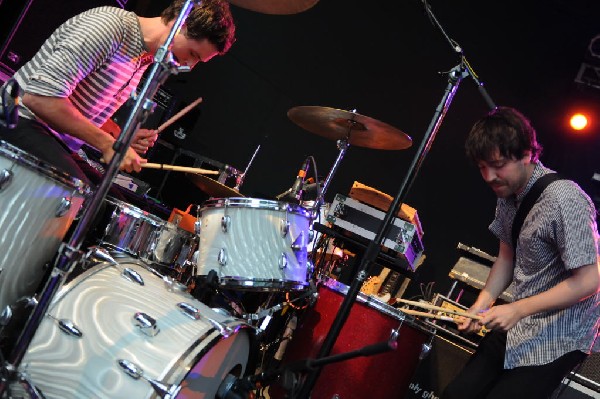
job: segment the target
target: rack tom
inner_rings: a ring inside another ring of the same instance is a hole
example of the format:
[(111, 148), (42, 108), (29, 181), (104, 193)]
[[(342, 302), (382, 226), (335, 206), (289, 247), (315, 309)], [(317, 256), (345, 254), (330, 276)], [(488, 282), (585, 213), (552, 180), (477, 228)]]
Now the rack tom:
[(296, 290), (305, 288), (308, 284), (309, 264), (307, 260), (307, 246), (309, 241), (310, 213), (303, 207), (283, 202), (251, 198), (234, 198), (209, 199), (201, 209), (201, 222), (200, 243), (197, 261), (197, 275), (204, 276), (214, 269), (217, 274), (221, 285), (234, 289), (261, 291)]

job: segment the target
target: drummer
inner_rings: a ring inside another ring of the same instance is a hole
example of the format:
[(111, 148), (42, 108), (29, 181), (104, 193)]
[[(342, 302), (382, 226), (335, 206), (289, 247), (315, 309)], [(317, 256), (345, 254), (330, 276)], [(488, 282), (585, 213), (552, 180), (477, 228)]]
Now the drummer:
[[(13, 77), (24, 92), (19, 109), (19, 120), (16, 129), (0, 128), (0, 138), (86, 182), (99, 183), (101, 174), (88, 166), (77, 154), (84, 142), (99, 150), (107, 164), (114, 156), (113, 145), (117, 136), (100, 129), (114, 112), (125, 102), (138, 84), (143, 73), (152, 62), (156, 52), (165, 41), (186, 0), (175, 0), (159, 17), (145, 18), (119, 8), (106, 6), (89, 10), (73, 17), (59, 27), (46, 41), (32, 59), (17, 71)], [(235, 26), (227, 3), (221, 0), (205, 0), (193, 8), (183, 26), (173, 39), (171, 49), (174, 58), (180, 65), (192, 68), (199, 62), (206, 62), (215, 56), (225, 54), (234, 42)], [(139, 128), (119, 167), (126, 172), (139, 172), (146, 161), (142, 156), (157, 140), (157, 131)], [(10, 79), (5, 85), (13, 84)]]

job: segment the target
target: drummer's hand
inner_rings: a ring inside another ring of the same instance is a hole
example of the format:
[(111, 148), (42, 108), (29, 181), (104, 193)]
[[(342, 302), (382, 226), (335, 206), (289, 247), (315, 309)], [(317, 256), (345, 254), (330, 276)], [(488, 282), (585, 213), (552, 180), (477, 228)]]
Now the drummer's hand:
[(515, 325), (523, 316), (519, 310), (519, 306), (514, 303), (495, 306), (486, 311), (481, 314), (482, 318), (479, 322), (484, 325), (489, 329), (504, 331), (507, 331)]
[(144, 129), (138, 129), (133, 139), (131, 144), (131, 148), (141, 155), (145, 154), (149, 148), (153, 147), (158, 137), (158, 130)]
[[(141, 164), (147, 163), (146, 159), (140, 157), (135, 151), (130, 148), (128, 148), (126, 153), (122, 161), (119, 169), (128, 172), (141, 172)], [(103, 152), (102, 160), (109, 163), (114, 155), (112, 148), (109, 148)]]

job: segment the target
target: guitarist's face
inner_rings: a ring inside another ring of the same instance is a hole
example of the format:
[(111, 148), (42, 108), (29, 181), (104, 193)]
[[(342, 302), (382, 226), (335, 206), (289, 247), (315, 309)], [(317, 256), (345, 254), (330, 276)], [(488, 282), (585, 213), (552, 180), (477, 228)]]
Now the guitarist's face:
[(533, 166), (530, 161), (531, 154), (528, 151), (522, 159), (507, 158), (501, 155), (497, 148), (488, 160), (479, 160), (478, 167), (484, 180), (492, 189), (499, 198), (505, 198), (517, 194), (522, 191), (525, 187), (533, 169)]

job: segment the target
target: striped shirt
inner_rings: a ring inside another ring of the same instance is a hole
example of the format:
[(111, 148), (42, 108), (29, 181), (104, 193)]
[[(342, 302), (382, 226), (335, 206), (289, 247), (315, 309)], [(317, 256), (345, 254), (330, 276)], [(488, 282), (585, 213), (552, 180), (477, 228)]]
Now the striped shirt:
[[(88, 10), (66, 21), (48, 38), (33, 58), (16, 72), (14, 76), (25, 92), (43, 96), (68, 98), (78, 111), (95, 125), (100, 126), (127, 100), (132, 91), (136, 88), (143, 73), (152, 60), (147, 51), (137, 16), (133, 13), (119, 8), (106, 6)], [(75, 151), (80, 147), (81, 140), (59, 133), (60, 137)], [(31, 119), (36, 118), (31, 110), (22, 105), (19, 112), (21, 117)]]
[[(596, 264), (599, 246), (594, 204), (577, 184), (569, 180), (558, 180), (548, 185), (525, 219), (518, 239), (513, 280), (515, 287), (516, 300), (532, 296), (548, 290), (570, 276), (573, 269), (591, 264)], [(509, 369), (517, 367), (547, 364), (569, 352), (578, 350), (588, 353), (595, 351), (594, 346), (600, 323), (600, 295), (596, 294), (565, 309), (542, 312), (524, 318), (508, 331), (504, 368)], [(518, 206), (537, 179), (551, 171), (538, 162), (525, 189), (515, 197), (498, 199), (495, 218), (489, 228), (500, 240), (512, 246), (511, 229)]]

